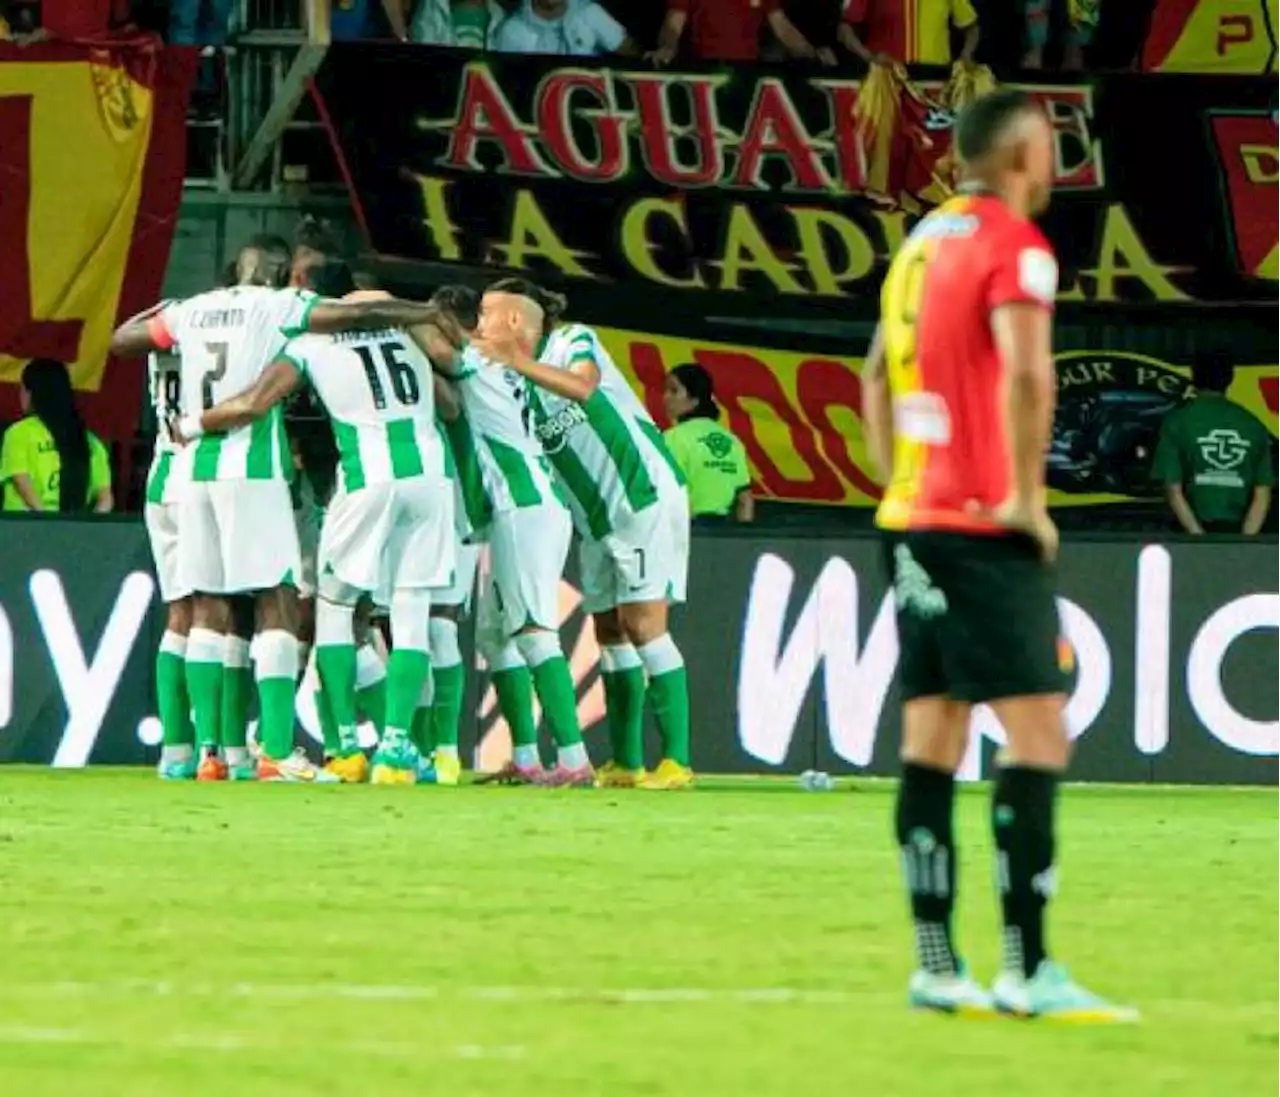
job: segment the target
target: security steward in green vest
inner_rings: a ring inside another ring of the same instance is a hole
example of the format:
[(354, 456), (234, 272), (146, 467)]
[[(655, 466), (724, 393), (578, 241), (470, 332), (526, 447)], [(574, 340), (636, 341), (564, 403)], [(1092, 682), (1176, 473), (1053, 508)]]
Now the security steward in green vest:
[(687, 480), (691, 516), (695, 518), (730, 519), (740, 522), (754, 521), (754, 500), (751, 492), (749, 467), (743, 444), (732, 432), (718, 422), (722, 410), (715, 402), (711, 375), (702, 366), (690, 363), (675, 367), (666, 378), (663, 395), (665, 408), (673, 426), (665, 432), (664, 439)]
[(1269, 431), (1246, 409), (1226, 398), (1235, 370), (1227, 357), (1216, 353), (1197, 359), (1193, 367), (1193, 382), (1198, 393), (1191, 401), (1167, 415), (1163, 423), (1154, 463), (1154, 478), (1164, 485), (1167, 500), (1181, 528), (1190, 534), (1219, 533), (1257, 535), (1268, 516), (1275, 476)]

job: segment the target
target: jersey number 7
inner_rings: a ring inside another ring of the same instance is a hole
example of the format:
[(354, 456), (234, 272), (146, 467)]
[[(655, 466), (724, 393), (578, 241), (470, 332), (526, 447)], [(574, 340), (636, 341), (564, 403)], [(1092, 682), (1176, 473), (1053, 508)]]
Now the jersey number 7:
[[(417, 376), (412, 366), (397, 356), (400, 347), (393, 343), (381, 343), (376, 345), (380, 353), (396, 399), (401, 405), (412, 406), (419, 402), (421, 394)], [(369, 346), (358, 346), (353, 348), (361, 360), (375, 408), (382, 411), (387, 405), (386, 392), (374, 353), (374, 348)]]

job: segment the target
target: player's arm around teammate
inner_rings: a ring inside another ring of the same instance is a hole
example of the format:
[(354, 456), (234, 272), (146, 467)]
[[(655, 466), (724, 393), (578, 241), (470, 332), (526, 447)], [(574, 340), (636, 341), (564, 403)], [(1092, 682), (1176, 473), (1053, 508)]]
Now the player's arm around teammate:
[[(657, 789), (684, 788), (690, 786), (688, 677), (682, 656), (668, 630), (669, 603), (684, 600), (689, 538), (689, 507), (683, 484), (656, 428), (590, 330), (577, 325), (555, 328), (564, 299), (519, 280), (494, 284), (485, 294), (478, 347), (484, 354), (506, 364), (561, 403), (550, 411), (538, 400), (539, 435), (552, 460), (577, 483), (566, 483), (581, 510), (596, 514), (594, 534), (583, 541), (584, 606), (592, 612), (602, 660), (614, 760), (602, 771), (601, 783)], [(663, 758), (654, 774), (643, 774), (643, 708), (646, 696), (653, 707), (663, 743)], [(607, 432), (629, 457), (619, 462), (602, 439)]]

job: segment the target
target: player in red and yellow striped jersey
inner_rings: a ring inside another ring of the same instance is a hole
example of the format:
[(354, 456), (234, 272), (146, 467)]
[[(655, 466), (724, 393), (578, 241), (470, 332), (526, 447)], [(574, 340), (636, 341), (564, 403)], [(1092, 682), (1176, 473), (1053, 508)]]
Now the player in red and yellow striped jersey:
[[(949, 1012), (1002, 1012), (1064, 1020), (1108, 1022), (1133, 1017), (1080, 987), (1048, 957), (1043, 918), (1054, 880), (1054, 822), (1057, 785), (1071, 752), (1063, 717), (1066, 677), (1058, 657), (1059, 628), (1052, 567), (1058, 537), (1045, 509), (1044, 456), (1051, 434), (1054, 399), (1052, 313), (1058, 278), (1053, 251), (1031, 218), (1047, 206), (1054, 170), (1053, 133), (1045, 113), (1021, 92), (1003, 89), (975, 101), (958, 119), (954, 135), (965, 178), (959, 195), (923, 219), (895, 256), (883, 286), (881, 322), (863, 378), (869, 451), (892, 473), (876, 521), (885, 531), (897, 613), (903, 705), (903, 775), (896, 812), (897, 833), (912, 907), (920, 966), (909, 985), (912, 1005)], [(954, 775), (965, 752), (972, 706), (991, 704), (1008, 738), (995, 788), (993, 814), (1004, 927), (1004, 968), (990, 995), (970, 978), (950, 933), (957, 874), (952, 823)]]

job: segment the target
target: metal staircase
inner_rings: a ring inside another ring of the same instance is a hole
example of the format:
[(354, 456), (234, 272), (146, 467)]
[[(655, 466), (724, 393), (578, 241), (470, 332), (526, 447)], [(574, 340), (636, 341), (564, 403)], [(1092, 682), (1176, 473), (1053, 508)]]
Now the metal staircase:
[(193, 100), (188, 127), (188, 189), (219, 192), (250, 191), (284, 194), (340, 189), (340, 181), (327, 136), (308, 94), (310, 81), (319, 68), (329, 45), (328, 0), (240, 0), (232, 46), (206, 52)]

